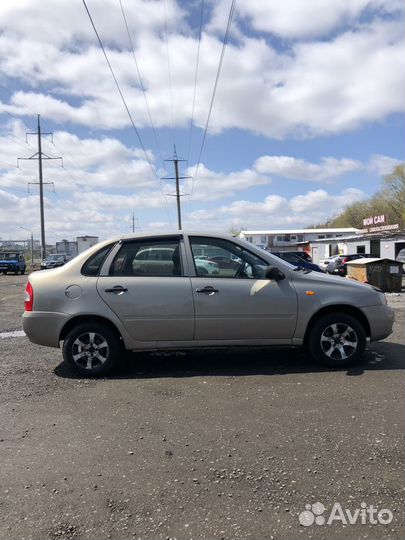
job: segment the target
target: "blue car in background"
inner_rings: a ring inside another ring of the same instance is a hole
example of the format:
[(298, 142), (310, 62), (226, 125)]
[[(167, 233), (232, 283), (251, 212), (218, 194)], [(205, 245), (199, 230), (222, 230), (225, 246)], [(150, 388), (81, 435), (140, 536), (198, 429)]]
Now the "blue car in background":
[(271, 254), (276, 256), (288, 262), (294, 266), (300, 268), (309, 270), (317, 272), (326, 273), (319, 266), (313, 263), (308, 261), (294, 253), (290, 252), (273, 252), (272, 250)]
[(25, 274), (26, 266), (25, 257), (23, 253), (14, 251), (12, 252), (0, 252), (0, 273), (6, 274), (9, 272), (16, 274), (16, 275), (20, 273), (21, 275)]

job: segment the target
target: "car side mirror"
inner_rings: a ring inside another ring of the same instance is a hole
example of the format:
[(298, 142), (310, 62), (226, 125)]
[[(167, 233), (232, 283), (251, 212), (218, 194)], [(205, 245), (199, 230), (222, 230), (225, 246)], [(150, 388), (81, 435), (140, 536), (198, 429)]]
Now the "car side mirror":
[(266, 273), (265, 275), (266, 279), (277, 281), (277, 282), (282, 280), (285, 278), (285, 274), (277, 267), (275, 266), (271, 266), (267, 268)]

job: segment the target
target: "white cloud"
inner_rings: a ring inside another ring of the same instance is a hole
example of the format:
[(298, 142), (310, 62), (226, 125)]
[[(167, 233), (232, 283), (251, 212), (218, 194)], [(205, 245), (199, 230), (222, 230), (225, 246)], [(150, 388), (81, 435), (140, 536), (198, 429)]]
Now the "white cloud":
[[(329, 28), (325, 20), (330, 17), (335, 31), (328, 39), (293, 42), (290, 48), (277, 50), (263, 38), (248, 37), (240, 28), (236, 38), (228, 45), (210, 125), (211, 133), (236, 128), (276, 138), (340, 133), (368, 123), (382, 120), (391, 114), (402, 111), (402, 91), (404, 83), (403, 30), (401, 23), (386, 15), (392, 5), (382, 0), (343, 0), (334, 4), (323, 0), (309, 2), (287, 0), (283, 2), (242, 2), (239, 8), (253, 25), (266, 19), (260, 12), (264, 4), (271, 20), (274, 7), (282, 20), (290, 20), (297, 26), (314, 25), (319, 18), (323, 28)], [(16, 114), (31, 115), (21, 102), (57, 122), (69, 122), (95, 128), (111, 129), (129, 126), (129, 121), (103, 57), (82, 11), (66, 0), (57, 3), (26, 1), (0, 5), (0, 65), (3, 75), (26, 86), (26, 91), (18, 91), (3, 107)], [(172, 120), (166, 51), (160, 2), (135, 1), (129, 9), (132, 27), (143, 25), (135, 43), (138, 62), (141, 70), (155, 127), (170, 127)], [(125, 95), (136, 125), (141, 128), (150, 124), (117, 2), (108, 0), (102, 4), (98, 1), (90, 2), (109, 56)], [(185, 24), (183, 13), (174, 2), (168, 2), (170, 14), (169, 39), (173, 88), (173, 120), (175, 126), (187, 127), (191, 113), (197, 41)], [(205, 125), (221, 48), (222, 34), (211, 33), (207, 24), (202, 37), (194, 123), (201, 128)], [(28, 21), (39, 19), (47, 31), (27, 31)], [(371, 7), (387, 16), (381, 18), (373, 11), (360, 23), (363, 10)], [(55, 36), (60, 25), (53, 24), (56, 16), (67, 22), (59, 37)], [(344, 20), (357, 20), (350, 29), (340, 24)], [(298, 17), (290, 17), (294, 10), (306, 12)], [(175, 26), (175, 14), (180, 14), (180, 24)]]
[(369, 170), (376, 173), (381, 176), (384, 176), (391, 173), (395, 166), (399, 165), (401, 162), (400, 160), (393, 158), (389, 156), (381, 155), (377, 154), (372, 157), (369, 164)]
[(263, 156), (255, 161), (254, 168), (259, 172), (265, 174), (275, 174), (287, 178), (298, 180), (321, 181), (329, 181), (350, 172), (358, 170), (362, 168), (363, 164), (359, 161), (346, 158), (340, 158), (326, 157), (322, 158), (319, 164), (309, 162), (305, 160), (296, 158), (289, 156)]
[(253, 169), (247, 169), (226, 174), (210, 170), (201, 163), (193, 191), (193, 180), (195, 176), (195, 167), (189, 168), (187, 172), (192, 178), (184, 183), (184, 190), (187, 194), (193, 192), (193, 200), (198, 201), (210, 201), (232, 196), (239, 191), (246, 190), (254, 186), (267, 185), (271, 184), (271, 179), (259, 173)]
[(228, 219), (228, 225), (237, 224), (249, 229), (260, 228), (292, 227), (305, 226), (322, 222), (331, 217), (338, 214), (343, 208), (352, 202), (366, 198), (366, 194), (361, 190), (354, 188), (349, 188), (337, 195), (333, 195), (322, 189), (310, 191), (303, 195), (296, 196), (289, 199), (276, 195), (269, 195), (261, 202), (255, 202), (243, 200), (234, 201), (229, 205), (222, 206), (220, 210), (223, 218)]
[[(0, 64), (4, 89), (0, 108), (24, 118), (31, 128), (33, 112), (41, 113), (44, 121), (70, 125), (55, 132), (56, 148), (44, 141), (44, 151), (53, 156), (64, 154), (65, 170), (56, 161), (44, 164), (45, 180), (55, 181), (56, 195), (46, 194), (46, 221), (50, 236), (96, 233), (105, 236), (129, 230), (131, 212), (137, 211), (144, 222), (169, 228), (175, 220), (175, 199), (162, 195), (173, 191), (173, 183), (160, 184), (160, 159), (150, 129), (141, 132), (153, 171), (134, 137), (131, 145), (121, 143), (118, 136), (128, 136), (130, 123), (82, 5), (64, 0), (0, 2)], [(401, 111), (404, 80), (403, 29), (397, 13), (403, 9), (397, 0), (315, 0), (308, 2), (299, 0), (237, 2), (237, 11), (212, 113), (209, 135), (233, 129), (279, 139), (334, 135), (386, 119), (390, 115)], [(272, 193), (258, 202), (250, 199), (263, 197), (264, 187), (273, 186), (271, 176), (327, 183), (348, 173), (385, 174), (398, 162), (390, 156), (374, 155), (368, 163), (332, 155), (313, 161), (288, 155), (288, 148), (284, 154), (260, 156), (253, 165), (239, 158), (240, 169), (225, 172), (209, 166), (203, 157), (193, 195), (194, 212), (185, 213), (185, 223), (220, 228), (243, 221), (252, 226), (262, 226), (269, 218), (284, 226), (321, 221), (364, 193), (354, 189), (331, 195), (327, 190), (315, 190), (288, 198)], [(166, 0), (166, 5), (173, 88), (173, 108), (170, 97), (162, 0), (123, 0), (156, 130), (165, 128), (163, 141), (172, 125), (187, 129), (190, 119), (197, 48), (197, 29), (188, 27), (191, 12), (196, 13), (196, 4)], [(22, 215), (28, 228), (38, 226), (38, 196), (25, 193), (27, 181), (37, 181), (37, 162), (22, 162), (20, 171), (13, 166), (17, 156), (34, 154), (36, 147), (24, 144), (25, 125), (7, 120), (0, 131), (0, 230), (3, 235), (15, 234)], [(137, 127), (144, 128), (150, 124), (117, 0), (87, 0)], [(207, 3), (208, 14), (203, 29), (194, 121), (199, 128), (204, 128), (213, 88), (230, 0)], [(182, 183), (183, 193), (191, 193), (192, 181)], [(81, 136), (70, 133), (80, 126)], [(190, 167), (186, 174), (194, 175), (195, 167)], [(227, 204), (236, 195), (239, 200)], [(214, 207), (221, 200), (221, 209)]]
[[(401, 11), (403, 7), (401, 0), (341, 0), (334, 2), (327, 0), (313, 0), (309, 1), (297, 0), (274, 0), (267, 2), (260, 0), (251, 0), (237, 3), (237, 9), (240, 16), (247, 18), (256, 31), (272, 33), (287, 39), (309, 38), (326, 35), (343, 25), (352, 24), (365, 12), (392, 13)], [(217, 10), (224, 10), (223, 0)], [(220, 19), (217, 13), (213, 14), (219, 24)]]
[[(34, 0), (20, 0), (16, 2), (2, 2), (0, 8), (0, 24), (6, 28), (8, 34), (20, 40), (30, 36), (33, 40), (53, 43), (62, 48), (72, 46), (72, 40), (79, 42), (95, 42), (95, 36), (82, 3), (69, 0), (42, 0), (38, 2)], [(123, 19), (118, 3), (114, 0), (87, 0), (87, 4), (97, 27), (104, 40), (110, 45), (119, 46), (127, 45), (128, 39), (126, 34), (123, 30)], [(164, 18), (161, 0), (135, 0), (127, 1), (123, 0), (128, 26), (135, 31), (133, 39), (142, 34), (162, 30), (164, 26)], [(184, 27), (184, 11), (175, 0), (165, 0), (166, 8), (166, 19), (169, 30), (180, 25)]]

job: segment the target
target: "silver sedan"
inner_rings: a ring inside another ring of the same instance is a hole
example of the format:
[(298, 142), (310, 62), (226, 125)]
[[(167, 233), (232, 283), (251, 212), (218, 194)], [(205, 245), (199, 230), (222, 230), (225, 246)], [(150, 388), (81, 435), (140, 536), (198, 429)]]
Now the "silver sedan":
[[(376, 288), (353, 281), (293, 267), (288, 263), (241, 240), (223, 235), (179, 232), (156, 235), (130, 235), (109, 240), (94, 246), (60, 268), (32, 273), (26, 287), (23, 327), (31, 342), (52, 347), (62, 347), (64, 359), (78, 374), (92, 376), (104, 374), (116, 364), (123, 350), (142, 350), (249, 345), (269, 346), (274, 345), (305, 346), (316, 360), (328, 366), (345, 366), (356, 361), (363, 353), (367, 340), (382, 340), (392, 332), (393, 310), (387, 306), (385, 295)], [(201, 273), (201, 253), (213, 259), (225, 258), (234, 261), (233, 268), (222, 268), (218, 265), (215, 273)]]

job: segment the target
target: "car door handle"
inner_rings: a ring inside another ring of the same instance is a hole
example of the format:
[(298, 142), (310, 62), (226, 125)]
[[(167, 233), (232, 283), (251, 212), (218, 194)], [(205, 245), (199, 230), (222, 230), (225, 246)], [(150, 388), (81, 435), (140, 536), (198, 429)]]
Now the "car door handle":
[(204, 293), (208, 295), (212, 295), (219, 292), (219, 290), (211, 286), (207, 286), (205, 287), (200, 289), (196, 289), (196, 292), (199, 293)]
[(112, 288), (105, 289), (105, 292), (110, 293), (121, 294), (128, 291), (128, 289), (124, 287), (120, 286), (116, 286)]

